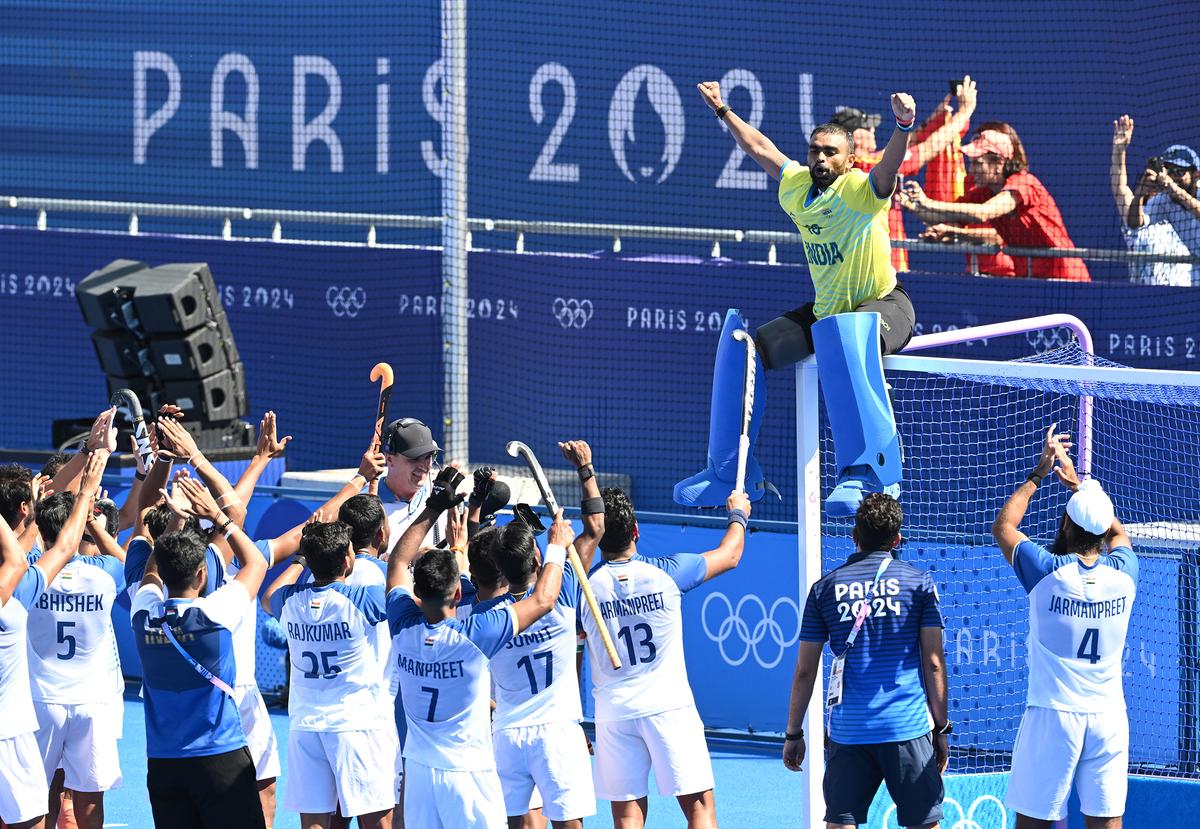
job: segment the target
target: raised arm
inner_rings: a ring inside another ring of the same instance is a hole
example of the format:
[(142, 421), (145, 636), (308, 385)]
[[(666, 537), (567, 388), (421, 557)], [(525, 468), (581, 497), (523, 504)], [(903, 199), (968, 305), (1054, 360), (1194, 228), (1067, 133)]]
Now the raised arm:
[[(537, 581), (531, 594), (513, 605), (518, 627), (516, 632), (527, 629), (550, 610), (558, 599), (561, 589), (562, 570), (565, 565), (566, 549), (574, 540), (574, 532), (570, 522), (565, 521), (561, 513), (555, 519), (548, 531), (546, 552), (543, 557), (543, 562)], [(584, 573), (580, 578), (587, 578)]]
[(101, 555), (110, 556), (123, 563), (126, 557), (125, 550), (107, 530), (103, 516), (96, 516), (94, 506), (87, 515), (86, 530), (94, 542)]
[(135, 478), (118, 512), (118, 532), (137, 525), (140, 513), (141, 493), (149, 471), (137, 449), (136, 439), (131, 436), (130, 440), (132, 451), (132, 455), (135, 461)]
[(1123, 223), (1128, 223), (1134, 195), (1128, 184), (1126, 163), (1128, 148), (1131, 142), (1134, 124), (1133, 120), (1127, 113), (1113, 122), (1113, 134), (1110, 167), (1110, 187), (1118, 213)]
[(927, 702), (933, 720), (935, 757), (940, 772), (944, 773), (948, 765), (949, 756), (948, 739), (946, 733), (939, 733), (948, 723), (948, 694), (944, 655), (943, 631), (942, 627), (921, 627), (920, 632), (920, 642), (923, 678)]
[(733, 492), (727, 499), (728, 524), (721, 542), (718, 547), (703, 554), (706, 562), (706, 581), (736, 568), (740, 562), (744, 547), (747, 521), (751, 512), (751, 505), (745, 493)]
[[(54, 544), (41, 557), (35, 565), (44, 573), (47, 585), (51, 583), (62, 569), (78, 552), (86, 522), (93, 509), (94, 494), (99, 486), (110, 452), (106, 447), (94, 450), (88, 455), (80, 485), (81, 489), (75, 496), (74, 505)], [(112, 443), (115, 443), (115, 429), (113, 429)]]
[(266, 560), (239, 525), (219, 507), (211, 492), (195, 479), (183, 478), (178, 482), (183, 494), (187, 498), (194, 516), (210, 520), (216, 532), (226, 537), (241, 567), (234, 579), (246, 589), (251, 599), (256, 597), (268, 567)]
[(111, 453), (116, 450), (116, 431), (112, 424), (116, 413), (116, 407), (110, 407), (99, 414), (94, 421), (86, 443), (86, 452), (75, 453), (61, 468), (51, 481), (51, 492), (79, 491), (79, 479), (86, 466), (89, 452), (102, 448)]
[(792, 771), (799, 771), (805, 756), (806, 748), (803, 731), (804, 720), (819, 673), (819, 664), (823, 643), (800, 641), (789, 700), (783, 757), (784, 766)]
[(948, 96), (930, 122), (940, 118), (939, 125), (930, 129), (922, 128), (915, 143), (910, 142), (908, 163), (901, 169), (920, 169), (932, 159), (948, 147), (967, 130), (977, 104), (977, 85), (968, 74), (964, 78), (957, 91), (958, 109), (947, 115), (950, 100)]
[(871, 171), (870, 175), (876, 195), (881, 198), (890, 197), (896, 188), (897, 176), (901, 165), (905, 159), (911, 130), (915, 122), (916, 112), (915, 102), (910, 94), (897, 92), (891, 96), (891, 105), (897, 124), (883, 152), (881, 160)]
[(0, 520), (0, 607), (7, 604), (27, 570), (27, 557), (16, 536), (6, 521)]
[(1016, 547), (1028, 537), (1018, 528), (1027, 510), (1030, 499), (1044, 477), (1054, 469), (1060, 452), (1070, 448), (1068, 433), (1055, 434), (1056, 422), (1046, 430), (1044, 446), (1034, 469), (1006, 501), (994, 522), (992, 532), (1007, 562), (1011, 565)]
[(783, 166), (789, 160), (763, 133), (743, 120), (724, 104), (721, 96), (719, 81), (700, 82), (697, 86), (705, 102), (726, 125), (738, 146), (753, 160), (774, 179), (779, 180)]
[(473, 475), (473, 487), (468, 500), (468, 512), (466, 520), (466, 524), (469, 537), (473, 537), (479, 528), (479, 524), (482, 518), (482, 507), (497, 478), (496, 470), (488, 465), (474, 470)]
[(177, 420), (166, 419), (159, 422), (160, 440), (165, 437), (176, 459), (185, 461), (192, 466), (196, 473), (206, 486), (222, 512), (240, 526), (244, 522), (246, 514), (245, 506), (225, 477), (213, 465), (198, 447), (193, 437)]
[(387, 566), (387, 591), (400, 586), (411, 591), (413, 586), (410, 566), (420, 549), (422, 542), (442, 513), (458, 504), (465, 498), (465, 494), (457, 494), (457, 488), (465, 477), (455, 462), (441, 469), (432, 483), (430, 494), (422, 511), (400, 536), (388, 557)]
[(281, 440), (277, 438), (277, 424), (276, 413), (268, 410), (260, 421), (256, 451), (250, 462), (240, 477), (234, 489), (242, 504), (248, 504), (259, 478), (271, 460), (283, 456), (287, 446), (293, 438), (289, 435)]
[[(596, 548), (604, 533), (605, 523), (604, 507), (594, 468), (592, 451), (588, 443), (582, 440), (574, 440), (558, 444), (564, 458), (574, 466), (581, 481), (581, 511), (583, 527), (583, 533), (575, 538), (575, 549), (585, 570), (591, 570)], [(586, 573), (579, 574), (581, 579), (586, 577)]]

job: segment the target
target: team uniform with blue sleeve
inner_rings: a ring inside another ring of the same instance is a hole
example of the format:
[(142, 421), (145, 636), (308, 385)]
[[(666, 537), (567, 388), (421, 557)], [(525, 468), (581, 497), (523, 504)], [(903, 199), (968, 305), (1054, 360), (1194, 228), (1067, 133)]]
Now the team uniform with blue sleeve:
[(43, 771), (36, 739), (37, 721), (31, 693), (27, 640), (28, 613), (46, 588), (44, 573), (35, 565), (28, 568), (11, 597), (0, 606), (0, 713), (0, 802), (0, 821), (10, 824), (32, 820), (47, 813), (48, 785)]
[(519, 633), (515, 612), (510, 605), (498, 606), (464, 620), (452, 619), (428, 625), (410, 591), (396, 587), (388, 593), (388, 618), (393, 638), (393, 655), (405, 704), (407, 732), (404, 748), (406, 790), (404, 818), (407, 829), (458, 829), (463, 826), (502, 829), (507, 825), (502, 791), (497, 774), (490, 727), (490, 676), (487, 663)]
[[(595, 813), (595, 796), (586, 739), (580, 726), (582, 711), (576, 663), (576, 618), (580, 587), (573, 568), (564, 568), (559, 596), (551, 611), (509, 642), (489, 662), (496, 706), (492, 721), (494, 752), (508, 816), (515, 816), (527, 813), (535, 790), (541, 794), (543, 815), (550, 820), (570, 820), (589, 816)], [(497, 607), (510, 606), (532, 594), (532, 586), (522, 595), (507, 594), (476, 606), (475, 613), (485, 613)]]
[[(944, 627), (936, 587), (930, 574), (892, 556), (890, 551), (860, 551), (811, 586), (803, 612), (800, 641), (828, 644), (835, 656), (845, 656), (841, 702), (831, 708), (824, 785), (826, 821), (836, 824), (867, 823), (869, 806), (884, 780), (896, 802), (898, 823), (903, 826), (921, 826), (941, 820), (944, 791), (930, 736), (933, 724), (922, 679), (921, 629)], [(869, 602), (867, 616), (853, 646), (847, 650), (847, 640), (864, 602)]]
[(627, 560), (600, 562), (588, 577), (605, 625), (621, 657), (621, 669), (614, 669), (607, 657), (596, 622), (589, 612), (581, 615), (581, 623), (588, 640), (595, 699), (596, 740), (595, 787), (598, 796), (611, 801), (635, 800), (648, 795), (648, 776), (652, 766), (660, 795), (669, 796), (698, 793), (714, 788), (713, 774), (703, 730), (687, 676), (683, 647), (682, 594), (704, 583), (708, 563), (701, 554), (682, 554), (659, 557), (634, 556)]
[(1072, 779), (1076, 785), (1083, 814), (1097, 818), (1123, 815), (1127, 791), (1128, 755), (1128, 721), (1122, 683), (1122, 654), (1137, 587), (1138, 560), (1130, 547), (1115, 547), (1088, 567), (1075, 554), (1055, 555), (1026, 538), (1013, 551), (1013, 568), (1029, 599), (1030, 627), (1028, 639), (1029, 680), (1027, 707), (1014, 747), (1007, 805), (1023, 815), (1044, 820), (1059, 820), (1065, 817)]
[(393, 773), (398, 746), (385, 691), (382, 670), (370, 638), (378, 622), (385, 617), (384, 592), (381, 586), (353, 587), (342, 581), (325, 585), (295, 584), (282, 588), (271, 597), (272, 612), (283, 624), (289, 640), (290, 675), (288, 752), (290, 768), (284, 799), (285, 808), (302, 813), (333, 813), (338, 806), (347, 817), (384, 811), (394, 807)]
[(28, 623), (30, 669), (33, 699), (39, 725), (37, 739), (48, 783), (58, 768), (64, 768), (64, 785), (73, 791), (100, 792), (116, 788), (122, 781), (117, 744), (122, 734), (124, 685), (111, 615), (114, 600), (125, 588), (123, 563), (113, 556), (77, 556), (68, 562), (31, 608)]
[[(158, 584), (143, 584), (134, 596), (130, 614), (135, 642), (142, 666), (148, 762), (147, 784), (156, 826), (199, 825), (204, 821), (217, 821), (230, 828), (263, 826), (263, 818), (242, 723), (234, 698), (197, 671), (194, 662), (229, 686), (237, 680), (233, 632), (253, 598), (243, 585), (234, 581), (200, 598), (166, 598)], [(186, 659), (162, 631), (168, 625), (176, 641), (188, 655)]]

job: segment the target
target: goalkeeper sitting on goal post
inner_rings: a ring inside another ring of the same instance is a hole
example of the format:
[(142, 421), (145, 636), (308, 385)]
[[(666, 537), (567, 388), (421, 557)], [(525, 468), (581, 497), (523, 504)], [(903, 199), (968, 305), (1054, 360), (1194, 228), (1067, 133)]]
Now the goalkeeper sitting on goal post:
[[(900, 493), (901, 459), (893, 412), (884, 383), (880, 355), (901, 351), (912, 336), (916, 315), (891, 263), (887, 214), (915, 118), (915, 102), (907, 93), (895, 93), (890, 100), (897, 124), (879, 162), (869, 174), (855, 168), (853, 135), (838, 123), (818, 125), (810, 137), (806, 166), (784, 155), (769, 139), (724, 104), (716, 81), (698, 84), (702, 97), (726, 126), (740, 148), (779, 183), (778, 201), (801, 232), (816, 299), (760, 326), (755, 336), (759, 360), (756, 370), (789, 367), (817, 351), (820, 382), (834, 436), (838, 481), (825, 506), (830, 517), (852, 517), (866, 492)], [(736, 310), (729, 310), (717, 349), (712, 398), (707, 469), (675, 485), (674, 498), (680, 505), (710, 507), (722, 506), (735, 485), (744, 370), (740, 344), (732, 341), (732, 332), (745, 326)], [(761, 498), (765, 487), (763, 473), (752, 452), (747, 462), (747, 491), (752, 501)], [(757, 393), (749, 434), (752, 449), (761, 423), (762, 393)]]
[[(1120, 829), (1128, 786), (1129, 730), (1122, 684), (1122, 656), (1138, 581), (1138, 561), (1108, 495), (1095, 479), (1080, 481), (1069, 455), (1068, 434), (1055, 434), (1055, 423), (1048, 430), (1038, 464), (1005, 503), (993, 525), (994, 537), (1029, 597), (1028, 684), (1027, 706), (1016, 738), (1006, 804), (1017, 813), (1016, 829), (1045, 829), (1066, 817), (1071, 785), (1075, 784), (1087, 829)], [(1032, 541), (1018, 529), (1035, 489), (1051, 471), (1071, 493), (1051, 551)]]

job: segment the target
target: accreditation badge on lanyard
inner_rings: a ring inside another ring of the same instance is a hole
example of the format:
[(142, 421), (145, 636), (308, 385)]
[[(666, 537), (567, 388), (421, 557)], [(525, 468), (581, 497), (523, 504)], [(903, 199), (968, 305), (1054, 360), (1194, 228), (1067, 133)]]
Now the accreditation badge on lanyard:
[(878, 592), (879, 583), (884, 573), (891, 562), (892, 558), (890, 553), (881, 563), (875, 575), (870, 592), (862, 601), (851, 630), (847, 638), (846, 647), (841, 655), (835, 658), (832, 665), (827, 691), (826, 704), (829, 709), (841, 704), (843, 690), (845, 662), (850, 649), (853, 645), (867, 617), (871, 611), (872, 602)]

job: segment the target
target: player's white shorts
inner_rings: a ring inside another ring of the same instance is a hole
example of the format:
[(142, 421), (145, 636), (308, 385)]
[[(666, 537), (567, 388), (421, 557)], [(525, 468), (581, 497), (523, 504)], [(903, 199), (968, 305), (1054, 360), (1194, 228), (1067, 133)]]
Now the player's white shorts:
[(408, 829), (506, 829), (507, 825), (502, 791), (497, 773), (493, 770), (483, 771), (450, 771), (432, 768), (409, 759), (406, 763), (405, 781), (404, 826)]
[(1076, 784), (1082, 814), (1093, 817), (1116, 817), (1124, 814), (1128, 784), (1128, 720), (1125, 712), (1075, 713), (1039, 707), (1027, 707), (1015, 741), (1006, 803), (1010, 809), (1032, 818), (1053, 821), (1065, 819), (1072, 781)]
[(278, 778), (281, 773), (281, 768), (276, 737), (267, 708), (257, 685), (239, 685), (234, 688), (235, 697), (250, 753), (255, 765), (256, 779), (260, 781)]
[(504, 796), (505, 807), (509, 816), (518, 816), (526, 813), (536, 792), (540, 792), (543, 815), (552, 820), (570, 820), (594, 815), (596, 801), (586, 737), (577, 722), (560, 722), (534, 726), (510, 728), (494, 732), (493, 741), (497, 767)]
[(119, 762), (118, 741), (123, 735), (124, 704), (121, 696), (109, 700), (76, 704), (63, 704), (33, 701), (38, 723), (36, 740), (48, 784), (58, 768), (64, 769), (64, 787), (81, 792), (102, 792), (119, 787), (123, 780)]
[(633, 719), (596, 722), (595, 787), (597, 796), (608, 801), (628, 801), (648, 795), (648, 776), (652, 766), (660, 796), (675, 796), (698, 793), (714, 788), (714, 777), (701, 720), (695, 707), (690, 706)]
[(398, 742), (393, 728), (381, 727), (371, 730), (336, 732), (317, 732), (292, 729), (288, 737), (289, 773), (285, 781), (283, 807), (291, 811), (316, 814), (333, 813), (340, 803), (342, 814), (349, 817), (387, 810), (394, 807), (394, 765)]
[(32, 732), (0, 740), (0, 821), (11, 824), (32, 820), (47, 814), (49, 792), (39, 755), (37, 740)]

